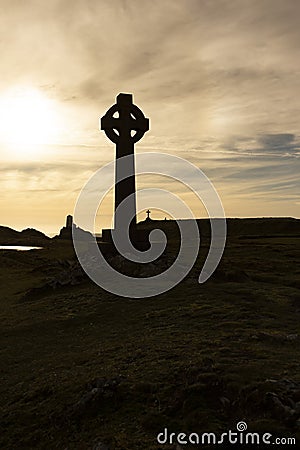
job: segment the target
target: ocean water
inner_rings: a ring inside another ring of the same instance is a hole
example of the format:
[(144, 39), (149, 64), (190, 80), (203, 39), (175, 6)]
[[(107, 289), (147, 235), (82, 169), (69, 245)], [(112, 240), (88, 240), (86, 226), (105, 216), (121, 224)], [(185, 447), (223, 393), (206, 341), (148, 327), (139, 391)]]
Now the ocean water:
[(27, 246), (9, 245), (0, 245), (0, 250), (11, 250), (26, 251), (34, 249), (40, 249), (43, 247), (35, 247)]

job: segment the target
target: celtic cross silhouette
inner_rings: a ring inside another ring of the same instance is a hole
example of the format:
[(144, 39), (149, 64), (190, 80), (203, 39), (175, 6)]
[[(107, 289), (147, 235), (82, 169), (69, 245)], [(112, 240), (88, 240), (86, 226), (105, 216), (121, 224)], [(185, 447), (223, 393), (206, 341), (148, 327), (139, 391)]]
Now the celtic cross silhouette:
[[(101, 119), (101, 128), (110, 140), (116, 144), (115, 184), (115, 205), (114, 226), (116, 230), (119, 227), (125, 227), (129, 221), (132, 227), (136, 224), (136, 203), (135, 180), (134, 144), (140, 140), (149, 129), (149, 119), (145, 118), (144, 114), (137, 106), (133, 104), (133, 99), (131, 94), (120, 93), (117, 97), (117, 101), (115, 105), (111, 106), (106, 113)], [(127, 206), (126, 210), (117, 209), (126, 198), (127, 200)], [(125, 156), (129, 156), (129, 158), (121, 159)]]
[[(144, 114), (137, 106), (132, 103), (132, 94), (122, 94), (122, 93), (117, 96), (117, 103), (111, 107), (101, 119), (101, 130), (103, 130), (111, 141), (117, 144), (121, 142), (131, 144), (138, 142), (149, 129), (149, 119), (145, 118)], [(135, 135), (132, 135), (131, 131), (135, 131)], [(124, 147), (120, 150), (127, 151)]]

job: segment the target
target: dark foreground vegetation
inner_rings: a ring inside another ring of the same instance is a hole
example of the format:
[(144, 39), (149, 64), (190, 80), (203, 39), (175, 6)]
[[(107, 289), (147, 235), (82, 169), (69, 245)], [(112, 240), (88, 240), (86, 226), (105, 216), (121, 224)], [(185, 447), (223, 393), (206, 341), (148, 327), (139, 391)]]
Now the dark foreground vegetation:
[[(229, 429), (236, 430), (237, 421), (245, 421), (250, 432), (270, 433), (275, 437), (300, 437), (300, 297), (299, 240), (294, 229), (291, 237), (281, 228), (271, 236), (245, 230), (237, 236), (231, 232), (220, 267), (209, 281), (202, 285), (197, 284), (197, 278), (210, 241), (205, 240), (198, 262), (188, 277), (174, 289), (157, 297), (145, 299), (131, 299), (118, 297), (104, 291), (84, 277), (77, 266), (72, 247), (68, 242), (51, 242), (44, 249), (25, 252), (0, 251), (1, 283), (1, 422), (0, 449), (9, 449), (112, 450), (180, 449), (174, 445), (158, 445), (156, 435), (166, 427), (172, 432), (214, 432), (220, 435)], [(191, 448), (207, 448), (202, 444)]]

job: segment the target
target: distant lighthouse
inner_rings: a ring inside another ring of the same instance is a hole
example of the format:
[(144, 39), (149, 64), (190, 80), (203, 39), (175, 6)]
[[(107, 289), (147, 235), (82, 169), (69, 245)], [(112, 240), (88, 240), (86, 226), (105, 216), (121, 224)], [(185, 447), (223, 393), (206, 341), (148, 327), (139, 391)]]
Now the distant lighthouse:
[(72, 229), (73, 223), (73, 219), (72, 215), (67, 215), (66, 220), (66, 228), (68, 229)]

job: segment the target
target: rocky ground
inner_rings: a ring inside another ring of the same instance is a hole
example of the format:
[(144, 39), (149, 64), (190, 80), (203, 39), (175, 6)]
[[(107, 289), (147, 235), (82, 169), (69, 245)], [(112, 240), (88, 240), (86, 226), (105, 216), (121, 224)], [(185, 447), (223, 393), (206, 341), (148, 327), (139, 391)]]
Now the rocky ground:
[[(172, 432), (214, 432), (220, 435), (229, 429), (236, 430), (237, 422), (246, 421), (249, 432), (270, 433), (275, 437), (300, 437), (300, 335), (299, 324), (300, 304), (299, 281), (299, 238), (287, 237), (262, 238), (229, 239), (221, 265), (212, 278), (202, 286), (197, 283), (197, 276), (208, 248), (206, 243), (192, 272), (182, 283), (167, 293), (149, 299), (127, 299), (105, 292), (87, 279), (76, 261), (72, 248), (68, 243), (54, 243), (44, 249), (26, 252), (4, 251), (0, 253), (1, 279), (1, 422), (0, 449), (87, 449), (94, 450), (181, 449), (180, 445), (158, 445), (155, 437), (166, 427)], [(157, 265), (148, 266), (148, 276), (157, 271)], [(164, 268), (172, 260), (167, 257), (161, 262)], [(122, 267), (123, 261), (115, 259), (112, 264)]]

